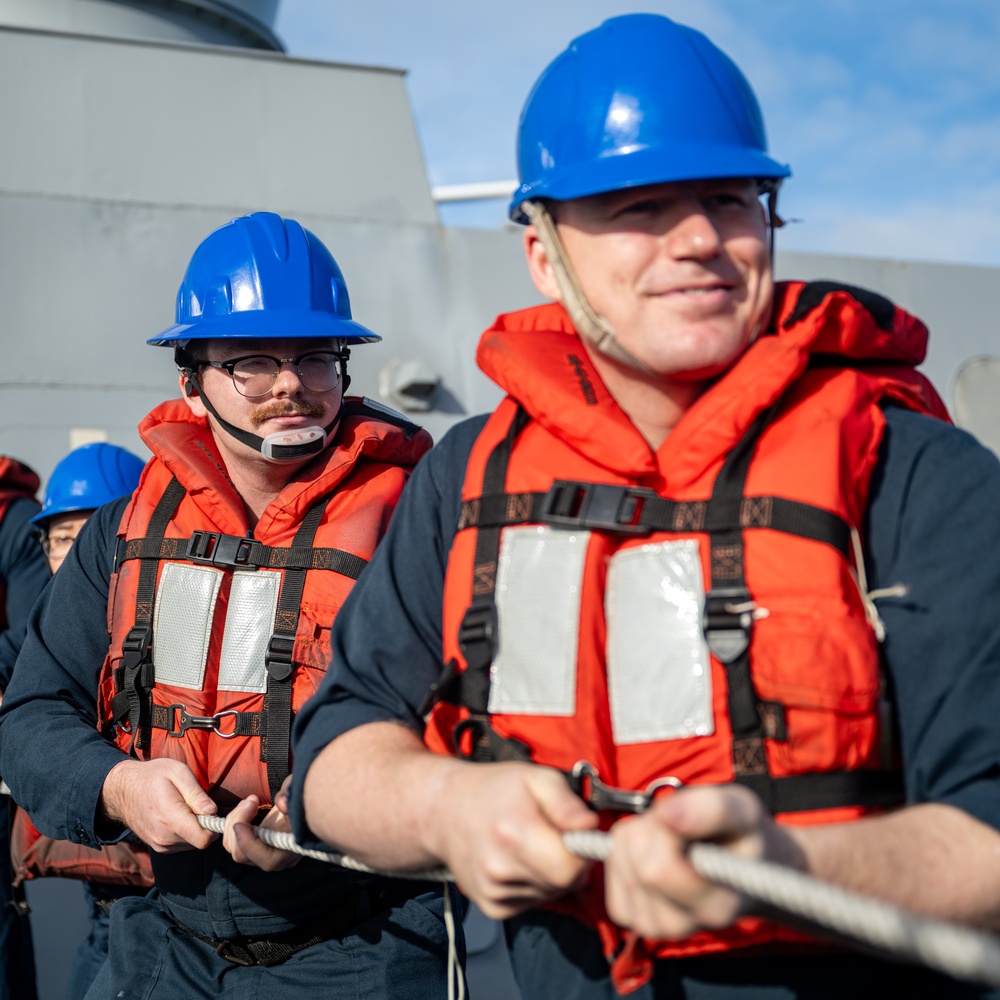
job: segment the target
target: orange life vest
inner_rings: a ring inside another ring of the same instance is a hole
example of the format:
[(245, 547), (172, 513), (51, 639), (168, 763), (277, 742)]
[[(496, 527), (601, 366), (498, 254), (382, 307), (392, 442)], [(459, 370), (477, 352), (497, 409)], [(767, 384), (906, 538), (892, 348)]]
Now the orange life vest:
[[(858, 582), (855, 552), (884, 424), (882, 404), (895, 404), (947, 417), (930, 383), (912, 369), (925, 356), (926, 328), (880, 296), (816, 283), (778, 285), (773, 325), (687, 412), (654, 454), (602, 383), (562, 308), (553, 304), (501, 317), (480, 343), (479, 365), (508, 393), (473, 446), (463, 489), (462, 515), (448, 561), (443, 614), (444, 671), (424, 736), (431, 750), (479, 759), (526, 758), (573, 774), (577, 789), (605, 812), (604, 826), (639, 793), (665, 777), (686, 784), (739, 782), (752, 788), (783, 823), (839, 822), (900, 801), (900, 778), (882, 759), (879, 652)], [(591, 885), (554, 905), (600, 930), (618, 989), (633, 990), (651, 974), (651, 957), (696, 955), (802, 937), (754, 917), (677, 942), (642, 942), (609, 924), (598, 872)]]
[(184, 761), (221, 807), (255, 793), (267, 807), (289, 770), (289, 733), (293, 715), (315, 691), (330, 660), (330, 632), (333, 620), (384, 532), (410, 470), (430, 445), (429, 435), (398, 415), (365, 400), (348, 398), (335, 443), (307, 466), (264, 511), (251, 534), (242, 502), (215, 455), (215, 444), (206, 422), (196, 419), (181, 400), (161, 405), (139, 427), (154, 456), (120, 522), (115, 569), (109, 595), (110, 648), (101, 675), (98, 711), (101, 729), (125, 751), (141, 759), (168, 757)]

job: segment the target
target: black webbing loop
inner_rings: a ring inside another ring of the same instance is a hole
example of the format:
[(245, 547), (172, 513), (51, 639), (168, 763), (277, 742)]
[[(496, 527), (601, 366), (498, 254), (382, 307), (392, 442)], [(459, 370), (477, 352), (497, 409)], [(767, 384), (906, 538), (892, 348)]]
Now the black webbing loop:
[(131, 736), (129, 751), (131, 757), (138, 757), (138, 750), (148, 748), (151, 698), (150, 692), (155, 680), (152, 661), (152, 624), (159, 559), (165, 542), (164, 533), (185, 494), (183, 487), (174, 476), (158, 501), (150, 518), (142, 548), (135, 608), (135, 623), (123, 642), (121, 663), (116, 672), (116, 695), (112, 702), (113, 719), (117, 723), (122, 717)]
[[(477, 530), (473, 572), (472, 601), (465, 613), (459, 629), (459, 647), (466, 661), (466, 673), (471, 675), (462, 681), (462, 695), (473, 699), (471, 703), (461, 702), (475, 714), (487, 715), (490, 684), (489, 671), (498, 647), (497, 609), (495, 603), (496, 576), (502, 527), (490, 525)], [(524, 410), (518, 407), (505, 436), (493, 449), (484, 467), (483, 493), (503, 493), (505, 486), (507, 468), (516, 438), (529, 419)]]
[(455, 685), (461, 684), (462, 694), (462, 703), (474, 713), (487, 714), (490, 680), (490, 668), (498, 648), (498, 621), (496, 605), (492, 602), (488, 604), (473, 604), (466, 611), (459, 628), (458, 639), (459, 648), (466, 662), (466, 670), (456, 677)]
[(289, 554), (290, 568), (285, 569), (276, 609), (273, 632), (265, 659), (267, 675), (263, 710), (264, 722), (260, 742), (260, 759), (266, 766), (272, 804), (289, 770), (290, 734), (292, 718), (292, 682), (293, 666), (292, 653), (300, 615), (301, 602), (313, 541), (332, 493), (318, 501), (307, 513), (298, 527)]
[[(438, 682), (425, 699), (421, 708), (427, 712), (438, 699), (469, 708), (471, 717), (456, 728), (453, 738), (460, 753), (460, 738), (467, 732), (472, 740), (474, 760), (530, 760), (528, 748), (518, 741), (502, 738), (493, 730), (488, 717), (491, 666), (498, 650), (498, 621), (495, 600), (496, 575), (503, 523), (478, 526), (473, 568), (472, 599), (459, 627), (458, 645), (466, 664), (466, 670), (457, 673), (454, 663), (446, 665)], [(527, 414), (519, 405), (505, 435), (494, 447), (485, 463), (482, 494), (504, 494), (507, 469), (516, 438), (530, 420)]]
[[(746, 481), (751, 461), (760, 437), (777, 408), (776, 404), (757, 417), (727, 457), (716, 479), (706, 513), (706, 526), (709, 536), (711, 578), (705, 601), (704, 632), (709, 649), (724, 666), (727, 674), (728, 708), (733, 740), (732, 745), (734, 780), (753, 789), (771, 812), (775, 811), (775, 791), (766, 756), (763, 710), (751, 676), (749, 651), (752, 626), (752, 597), (747, 588), (744, 561), (743, 520)], [(768, 705), (769, 714), (781, 713), (780, 706)]]

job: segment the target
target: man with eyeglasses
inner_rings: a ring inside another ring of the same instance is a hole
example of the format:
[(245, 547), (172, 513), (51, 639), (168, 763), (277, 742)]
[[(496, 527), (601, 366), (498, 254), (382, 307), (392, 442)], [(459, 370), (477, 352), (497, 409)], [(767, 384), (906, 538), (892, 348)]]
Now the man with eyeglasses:
[[(284, 783), (291, 769), (289, 733), (293, 717), (316, 688), (329, 662), (331, 623), (380, 539), (412, 467), (430, 446), (429, 435), (397, 414), (359, 397), (346, 397), (349, 347), (381, 339), (353, 320), (344, 277), (325, 245), (295, 221), (256, 212), (212, 232), (193, 255), (178, 295), (176, 323), (148, 343), (174, 348), (182, 398), (155, 407), (139, 428), (153, 456), (132, 499), (105, 506), (88, 521), (35, 613), (0, 727), (0, 760), (13, 790), (44, 834), (97, 846), (135, 837), (151, 847), (155, 886), (148, 898), (122, 898), (112, 908), (108, 959), (89, 997), (421, 997), (445, 993), (447, 935), (440, 892), (427, 885), (351, 874), (267, 846), (253, 835), (253, 824), (286, 830)], [(198, 822), (200, 813), (227, 816), (221, 839)]]

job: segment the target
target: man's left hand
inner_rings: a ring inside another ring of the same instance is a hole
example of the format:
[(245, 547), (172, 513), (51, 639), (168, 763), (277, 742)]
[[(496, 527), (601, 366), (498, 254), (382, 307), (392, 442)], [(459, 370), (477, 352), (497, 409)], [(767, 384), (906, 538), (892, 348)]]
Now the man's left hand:
[[(292, 867), (300, 861), (301, 855), (269, 846), (258, 838), (252, 823), (260, 807), (260, 801), (257, 796), (251, 795), (244, 799), (227, 815), (223, 837), (223, 846), (238, 863), (255, 866), (267, 871), (275, 871)], [(287, 795), (291, 779), (290, 775), (284, 782), (274, 805), (260, 824), (260, 828), (287, 832), (291, 830), (287, 814), (288, 806)]]
[(684, 856), (688, 845), (696, 841), (714, 841), (745, 857), (802, 864), (794, 843), (766, 814), (759, 799), (749, 790), (736, 786), (687, 788), (659, 799), (641, 816), (620, 821), (612, 827), (613, 850), (605, 866), (607, 907), (612, 920), (650, 939), (679, 940), (702, 928), (723, 928), (736, 921), (745, 904), (739, 894), (703, 880)]

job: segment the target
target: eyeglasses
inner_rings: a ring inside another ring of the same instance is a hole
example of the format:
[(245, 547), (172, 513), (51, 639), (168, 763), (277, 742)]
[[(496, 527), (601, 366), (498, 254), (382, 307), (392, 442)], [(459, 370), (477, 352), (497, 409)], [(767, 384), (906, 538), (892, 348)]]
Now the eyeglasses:
[(228, 373), (239, 393), (245, 397), (257, 397), (265, 395), (271, 391), (283, 364), (287, 363), (293, 365), (303, 386), (312, 392), (325, 392), (333, 390), (341, 381), (341, 363), (346, 360), (345, 355), (330, 351), (311, 351), (294, 358), (280, 358), (264, 355), (241, 356), (224, 362), (198, 361), (195, 365), (222, 369)]
[(76, 540), (76, 536), (71, 536), (62, 534), (52, 535), (45, 534), (41, 536), (40, 541), (44, 554), (48, 557), (60, 559), (65, 557), (69, 552), (73, 544)]

